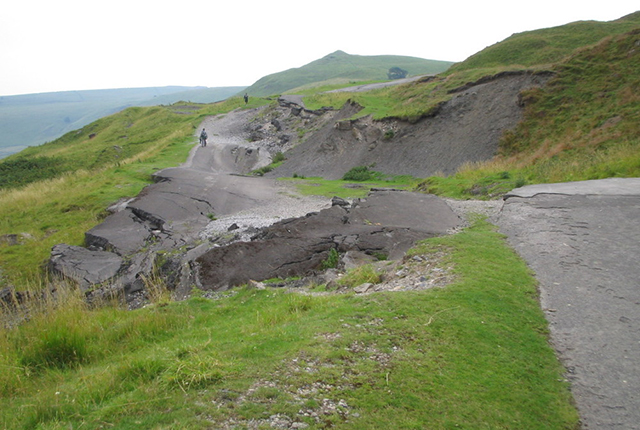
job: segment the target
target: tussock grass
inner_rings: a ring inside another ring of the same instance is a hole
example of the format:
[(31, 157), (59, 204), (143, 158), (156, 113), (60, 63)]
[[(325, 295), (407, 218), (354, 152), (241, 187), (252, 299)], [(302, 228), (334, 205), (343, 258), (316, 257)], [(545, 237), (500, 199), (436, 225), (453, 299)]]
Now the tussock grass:
[(364, 283), (379, 284), (382, 279), (382, 273), (371, 264), (366, 264), (353, 269), (348, 272), (342, 277), (337, 280), (336, 284), (343, 287), (354, 288)]

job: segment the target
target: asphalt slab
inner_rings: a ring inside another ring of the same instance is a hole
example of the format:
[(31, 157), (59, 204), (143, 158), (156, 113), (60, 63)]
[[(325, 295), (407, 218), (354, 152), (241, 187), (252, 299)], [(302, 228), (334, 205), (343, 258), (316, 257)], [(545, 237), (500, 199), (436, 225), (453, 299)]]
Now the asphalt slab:
[(552, 342), (565, 366), (584, 429), (640, 429), (640, 281), (640, 178), (620, 179), (612, 179), (529, 186), (514, 190), (505, 197), (505, 203), (497, 222), (500, 230), (533, 270), (539, 282), (541, 305), (549, 322)]

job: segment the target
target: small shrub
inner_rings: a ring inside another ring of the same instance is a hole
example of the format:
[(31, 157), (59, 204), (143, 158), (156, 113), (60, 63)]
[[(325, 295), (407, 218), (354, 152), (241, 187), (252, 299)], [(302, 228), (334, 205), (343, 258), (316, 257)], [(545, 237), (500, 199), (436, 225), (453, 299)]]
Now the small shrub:
[(339, 262), (339, 255), (338, 251), (334, 248), (332, 248), (329, 252), (329, 253), (326, 260), (322, 263), (321, 268), (323, 270), (324, 270), (337, 267)]
[(372, 254), (377, 260), (381, 261), (385, 261), (388, 259), (388, 255), (382, 252), (375, 252)]
[(342, 179), (346, 181), (355, 181), (357, 182), (372, 181), (377, 179), (379, 175), (378, 173), (373, 171), (367, 166), (359, 166), (351, 169), (344, 175)]
[(384, 140), (388, 140), (392, 139), (395, 135), (395, 131), (393, 129), (389, 129), (384, 133), (383, 138)]
[(272, 160), (272, 163), (281, 163), (286, 160), (286, 159), (285, 155), (281, 152), (277, 152), (274, 156)]
[(274, 166), (270, 164), (270, 165), (265, 166), (255, 170), (251, 173), (255, 176), (262, 176), (267, 173), (273, 170)]

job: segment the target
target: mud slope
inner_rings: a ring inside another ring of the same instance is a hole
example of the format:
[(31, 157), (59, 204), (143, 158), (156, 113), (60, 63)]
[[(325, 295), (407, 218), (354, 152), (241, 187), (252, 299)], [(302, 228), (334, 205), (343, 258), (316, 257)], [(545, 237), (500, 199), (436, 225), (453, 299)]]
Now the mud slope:
[(346, 105), (341, 112), (301, 144), (286, 153), (287, 161), (277, 169), (269, 174), (273, 176), (291, 176), (295, 174), (307, 176), (319, 176), (329, 179), (340, 179), (351, 167), (375, 165), (375, 170), (389, 174), (425, 177), (438, 173), (453, 174), (463, 163), (488, 160), (496, 154), (500, 137), (505, 131), (513, 128), (522, 117), (523, 105), (519, 96), (521, 90), (545, 84), (548, 75), (525, 73), (510, 73), (497, 76), (490, 81), (466, 86), (458, 91), (451, 100), (443, 104), (435, 115), (421, 120), (413, 124), (398, 120), (373, 121), (370, 117), (353, 120), (348, 120), (359, 108), (354, 105)]

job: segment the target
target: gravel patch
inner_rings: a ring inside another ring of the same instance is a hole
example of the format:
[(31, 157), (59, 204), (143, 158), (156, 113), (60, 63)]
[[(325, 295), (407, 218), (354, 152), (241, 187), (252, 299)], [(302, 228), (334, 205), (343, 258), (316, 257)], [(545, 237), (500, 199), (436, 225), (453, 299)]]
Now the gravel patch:
[(303, 217), (308, 214), (331, 207), (331, 199), (320, 196), (303, 196), (296, 193), (291, 185), (281, 184), (282, 189), (279, 193), (280, 197), (269, 204), (246, 211), (242, 211), (228, 216), (224, 216), (210, 222), (200, 234), (201, 240), (214, 240), (221, 236), (232, 234), (234, 237), (233, 241), (249, 241), (258, 229), (264, 228), (284, 219)]

